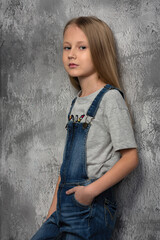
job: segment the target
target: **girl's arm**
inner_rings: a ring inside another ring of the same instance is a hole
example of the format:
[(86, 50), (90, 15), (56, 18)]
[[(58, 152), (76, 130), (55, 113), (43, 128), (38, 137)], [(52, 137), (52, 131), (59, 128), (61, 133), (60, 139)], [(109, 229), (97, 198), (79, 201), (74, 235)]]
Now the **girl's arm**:
[(94, 198), (104, 191), (108, 189), (117, 183), (130, 173), (130, 172), (138, 166), (138, 158), (137, 149), (133, 148), (135, 149), (128, 149), (120, 150), (121, 155), (122, 155), (119, 161), (108, 171), (101, 177), (97, 180), (90, 184), (86, 186), (78, 186), (71, 189), (66, 192), (68, 194), (74, 193), (75, 191), (75, 196), (77, 200), (81, 203), (88, 205), (92, 202)]
[(108, 189), (120, 181), (138, 166), (138, 158), (137, 149), (123, 149), (125, 150), (120, 150), (120, 152), (122, 156), (118, 162), (107, 172), (104, 175), (94, 182), (87, 186), (86, 187), (86, 191), (90, 192), (90, 194), (94, 197), (98, 196), (101, 193), (107, 189)]
[(49, 211), (48, 210), (48, 214), (46, 218), (47, 220), (53, 212), (56, 211), (57, 199), (57, 193), (59, 185), (61, 179), (59, 175), (58, 180), (56, 186), (56, 187), (53, 198)]

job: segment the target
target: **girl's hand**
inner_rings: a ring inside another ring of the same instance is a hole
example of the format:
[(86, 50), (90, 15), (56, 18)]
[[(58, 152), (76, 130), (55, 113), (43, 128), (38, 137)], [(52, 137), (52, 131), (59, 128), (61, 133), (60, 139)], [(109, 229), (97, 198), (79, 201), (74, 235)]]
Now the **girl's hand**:
[(91, 194), (88, 190), (87, 192), (86, 186), (79, 186), (72, 188), (66, 191), (66, 195), (67, 193), (68, 195), (74, 193), (75, 193), (75, 197), (78, 202), (83, 205), (90, 205), (92, 202), (94, 198), (93, 194), (92, 196)]
[(55, 209), (50, 209), (47, 215), (46, 220), (56, 211), (56, 207)]

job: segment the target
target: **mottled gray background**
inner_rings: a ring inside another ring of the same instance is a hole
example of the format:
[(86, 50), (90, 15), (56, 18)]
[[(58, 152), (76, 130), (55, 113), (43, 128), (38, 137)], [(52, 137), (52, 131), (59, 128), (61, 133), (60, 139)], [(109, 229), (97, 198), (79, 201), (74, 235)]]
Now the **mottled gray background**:
[(135, 134), (138, 146), (140, 163), (138, 168), (123, 181), (117, 189), (118, 204), (120, 208), (113, 238), (115, 240), (160, 240), (160, 148), (159, 144), (160, 126), (160, 76), (160, 0), (149, 1), (145, 0), (110, 0), (106, 1), (76, 0), (61, 0), (57, 1), (51, 0), (1, 0), (1, 25), (2, 34), (0, 39), (1, 53), (1, 103), (1, 153), (0, 172), (1, 186), (0, 190), (1, 198), (0, 214), (1, 222), (0, 240), (28, 240), (39, 227), (44, 220), (50, 206), (58, 175), (58, 171), (62, 160), (65, 135), (66, 114), (72, 98), (77, 93), (70, 84), (61, 62), (62, 48), (62, 31), (65, 24), (72, 17), (83, 15), (95, 15), (107, 22), (113, 30), (117, 43), (120, 62), (120, 71), (134, 122)]

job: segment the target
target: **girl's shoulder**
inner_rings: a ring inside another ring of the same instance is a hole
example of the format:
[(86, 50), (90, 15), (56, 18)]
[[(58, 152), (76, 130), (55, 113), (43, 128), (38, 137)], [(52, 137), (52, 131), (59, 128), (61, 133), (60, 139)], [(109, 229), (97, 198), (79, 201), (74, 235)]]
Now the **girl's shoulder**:
[(108, 91), (104, 94), (102, 101), (102, 106), (103, 104), (104, 108), (109, 110), (117, 108), (120, 109), (124, 109), (128, 110), (126, 103), (123, 97), (122, 98), (122, 94), (116, 89), (112, 89)]

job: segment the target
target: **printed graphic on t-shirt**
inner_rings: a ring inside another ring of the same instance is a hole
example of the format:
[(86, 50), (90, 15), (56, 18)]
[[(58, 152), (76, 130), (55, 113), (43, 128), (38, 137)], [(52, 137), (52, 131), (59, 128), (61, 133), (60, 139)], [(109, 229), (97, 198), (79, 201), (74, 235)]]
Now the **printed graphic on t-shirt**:
[(79, 118), (78, 115), (73, 116), (75, 115), (70, 115), (69, 117), (69, 121), (78, 122), (82, 122), (80, 121), (84, 118), (85, 114), (82, 114)]

